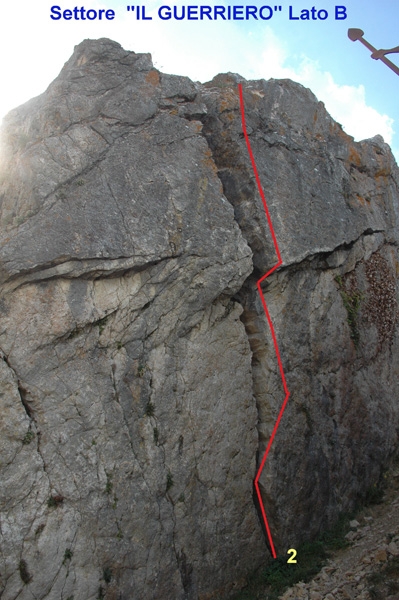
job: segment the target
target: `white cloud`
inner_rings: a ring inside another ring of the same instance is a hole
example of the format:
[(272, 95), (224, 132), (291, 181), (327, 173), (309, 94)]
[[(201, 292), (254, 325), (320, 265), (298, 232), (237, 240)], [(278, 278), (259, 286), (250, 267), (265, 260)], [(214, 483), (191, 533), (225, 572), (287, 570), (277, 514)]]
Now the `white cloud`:
[[(0, 119), (12, 108), (43, 92), (59, 72), (72, 53), (74, 46), (86, 38), (108, 37), (120, 43), (125, 49), (152, 54), (156, 67), (165, 72), (181, 74), (203, 81), (210, 79), (219, 72), (234, 66), (240, 39), (246, 37), (236, 29), (234, 23), (198, 22), (160, 21), (153, 12), (161, 4), (156, 0), (150, 0), (145, 3), (147, 16), (153, 15), (153, 21), (137, 21), (133, 13), (125, 11), (127, 3), (114, 2), (116, 17), (114, 21), (99, 22), (63, 21), (51, 21), (50, 16), (50, 3), (46, 0), (21, 0), (21, 3), (7, 3), (5, 8), (7, 12), (0, 25), (0, 71), (3, 93), (0, 97)], [(91, 0), (90, 9), (108, 8), (103, 1)], [(16, 35), (16, 24), (18, 24), (18, 35)], [(172, 4), (182, 3), (178, 0)], [(225, 1), (219, 0), (220, 5)]]
[(296, 66), (291, 66), (286, 46), (268, 29), (260, 66), (257, 71), (256, 76), (266, 78), (288, 78), (298, 82), (311, 89), (318, 99), (322, 101), (333, 118), (342, 125), (345, 131), (357, 140), (367, 139), (379, 133), (389, 145), (393, 142), (394, 130), (394, 120), (387, 115), (379, 113), (376, 109), (367, 104), (364, 85), (354, 86), (337, 84), (330, 73), (321, 69), (318, 62), (310, 59), (306, 56), (292, 57), (291, 62), (296, 61)]
[[(117, 17), (114, 21), (99, 23), (50, 21), (48, 0), (21, 0), (22, 4), (9, 2), (5, 6), (5, 17), (0, 25), (0, 74), (3, 92), (0, 98), (0, 118), (13, 107), (44, 91), (48, 85), (56, 76), (73, 51), (73, 46), (86, 38), (109, 37), (121, 43), (124, 48), (140, 52), (151, 52), (156, 67), (165, 72), (186, 75), (195, 80), (206, 81), (218, 73), (229, 71), (237, 72), (247, 78), (290, 78), (310, 88), (324, 104), (334, 119), (341, 123), (345, 130), (357, 140), (367, 138), (379, 133), (387, 143), (395, 143), (392, 119), (367, 104), (364, 86), (338, 85), (331, 74), (321, 69), (319, 64), (305, 56), (293, 56), (288, 49), (288, 40), (278, 39), (270, 27), (265, 27), (262, 39), (233, 22), (192, 22), (160, 21), (156, 18), (149, 22), (138, 22), (126, 10), (126, 4), (114, 3)], [(103, 0), (92, 0), (91, 8), (104, 8)], [(148, 0), (146, 4), (150, 10), (159, 5), (158, 0)], [(18, 22), (18, 37), (14, 26)], [(174, 5), (182, 1), (175, 0)]]

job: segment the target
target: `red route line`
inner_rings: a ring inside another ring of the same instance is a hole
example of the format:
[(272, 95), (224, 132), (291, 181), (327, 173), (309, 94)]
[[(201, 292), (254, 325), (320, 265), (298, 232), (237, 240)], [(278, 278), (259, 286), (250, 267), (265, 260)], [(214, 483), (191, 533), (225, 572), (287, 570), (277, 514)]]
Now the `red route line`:
[(262, 472), (288, 401), (290, 394), (288, 390), (280, 353), (274, 328), (261, 286), (262, 282), (282, 264), (282, 259), (267, 203), (263, 189), (260, 180), (254, 157), (252, 151), (246, 125), (242, 84), (238, 84), (242, 124), (242, 128), (246, 143), (248, 152), (252, 165), (259, 193), (261, 197), (262, 201), (278, 260), (276, 264), (264, 275), (257, 281), (257, 286), (267, 320), (270, 328), (281, 377), (285, 394), (285, 398), (279, 413), (270, 438), (255, 478), (254, 483), (257, 495), (269, 541), (273, 558), (277, 557), (261, 494), (259, 486), (259, 480)]

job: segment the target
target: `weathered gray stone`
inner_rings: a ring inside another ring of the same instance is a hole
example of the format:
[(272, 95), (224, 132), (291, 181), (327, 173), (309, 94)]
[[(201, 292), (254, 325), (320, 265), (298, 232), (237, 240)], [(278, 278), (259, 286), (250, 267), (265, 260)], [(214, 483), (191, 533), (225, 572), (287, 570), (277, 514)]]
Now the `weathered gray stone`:
[[(323, 527), (331, 525), (340, 511), (349, 510), (381, 476), (381, 466), (397, 448), (399, 359), (398, 350), (398, 297), (399, 171), (389, 148), (380, 137), (358, 143), (344, 133), (310, 92), (292, 81), (244, 82), (243, 89), (248, 133), (284, 264), (262, 284), (277, 336), (291, 397), (260, 481), (267, 513), (274, 526), (276, 547), (283, 552), (302, 539), (315, 536)], [(237, 295), (244, 307), (243, 317), (253, 352), (254, 389), (260, 416), (260, 453), (264, 452), (285, 395), (268, 326), (256, 288), (256, 280), (277, 262), (240, 124), (240, 112), (237, 85), (242, 79), (230, 74), (218, 76), (201, 91), (209, 110), (203, 127), (217, 164), (226, 195), (234, 206), (236, 218), (254, 253), (254, 272)]]
[[(115, 42), (83, 42), (46, 94), (9, 115), (5, 132), (1, 253), (3, 289), (1, 309), (4, 386), (2, 465), (2, 598), (97, 598), (105, 593), (108, 597), (164, 598), (203, 597), (218, 589), (224, 590), (251, 569), (255, 550), (258, 565), (265, 553), (252, 496), (252, 479), (255, 468), (257, 413), (252, 391), (251, 354), (240, 316), (242, 309), (232, 298), (251, 271), (251, 254), (225, 197), (199, 123), (178, 115), (181, 102), (195, 98), (196, 88), (188, 79), (160, 75), (146, 57), (125, 52)], [(25, 132), (26, 148), (11, 146)], [(25, 561), (30, 580), (20, 572), (20, 560)], [(168, 98), (172, 108), (158, 108)]]
[(275, 263), (276, 257), (242, 133), (237, 83), (243, 83), (248, 130), (283, 258), (283, 266), (262, 284), (279, 343), (291, 397), (260, 481), (277, 551), (284, 554), (299, 541), (313, 536), (377, 482), (383, 467), (395, 450), (399, 420), (397, 404), (398, 361), (398, 168), (381, 137), (357, 144), (342, 131), (308, 89), (288, 81), (248, 82), (235, 75), (220, 75), (205, 86), (154, 70), (149, 56), (126, 51), (110, 40), (84, 41), (45, 93), (8, 114), (3, 128), (0, 170), (0, 375), (1, 379), (0, 462), (0, 592), (5, 600), (101, 598), (208, 599), (222, 597), (243, 584), (247, 573), (266, 562), (268, 553), (253, 498), (253, 480), (284, 396), (270, 334), (255, 281)]

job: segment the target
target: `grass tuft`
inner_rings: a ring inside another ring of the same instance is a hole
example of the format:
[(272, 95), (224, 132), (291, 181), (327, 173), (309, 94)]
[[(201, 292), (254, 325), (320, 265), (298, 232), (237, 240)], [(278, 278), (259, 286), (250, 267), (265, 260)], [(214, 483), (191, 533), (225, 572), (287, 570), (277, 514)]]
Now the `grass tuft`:
[(302, 543), (296, 548), (297, 552), (295, 557), (296, 563), (288, 563), (289, 554), (279, 556), (269, 564), (266, 568), (249, 578), (247, 587), (231, 599), (234, 600), (276, 600), (288, 588), (299, 582), (309, 582), (323, 567), (326, 563), (331, 551), (346, 547), (351, 544), (344, 538), (350, 528), (349, 523), (355, 514), (342, 514), (334, 527), (324, 533), (315, 541)]

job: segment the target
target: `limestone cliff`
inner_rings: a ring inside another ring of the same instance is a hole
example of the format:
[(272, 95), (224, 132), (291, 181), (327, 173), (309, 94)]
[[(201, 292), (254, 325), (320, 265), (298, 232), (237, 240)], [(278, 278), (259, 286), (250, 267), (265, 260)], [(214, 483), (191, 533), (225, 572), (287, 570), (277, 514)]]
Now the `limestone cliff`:
[(210, 599), (228, 595), (252, 570), (270, 557), (253, 495), (253, 480), (284, 396), (270, 333), (255, 283), (276, 259), (242, 132), (237, 84), (243, 84), (248, 130), (283, 258), (283, 266), (264, 282), (264, 292), (277, 334), (291, 397), (261, 479), (262, 494), (278, 551), (282, 553), (332, 523), (340, 511), (350, 508), (377, 480), (398, 443), (399, 411), (397, 395), (399, 368), (398, 299), (399, 172), (388, 146), (379, 137), (355, 144), (330, 117), (310, 91), (290, 81), (246, 81), (235, 75), (220, 75), (205, 86), (154, 70), (150, 56), (125, 51), (112, 40), (83, 41), (44, 94), (9, 113), (3, 125), (1, 153), (0, 308), (1, 387), (0, 454), (0, 593), (3, 600)]

